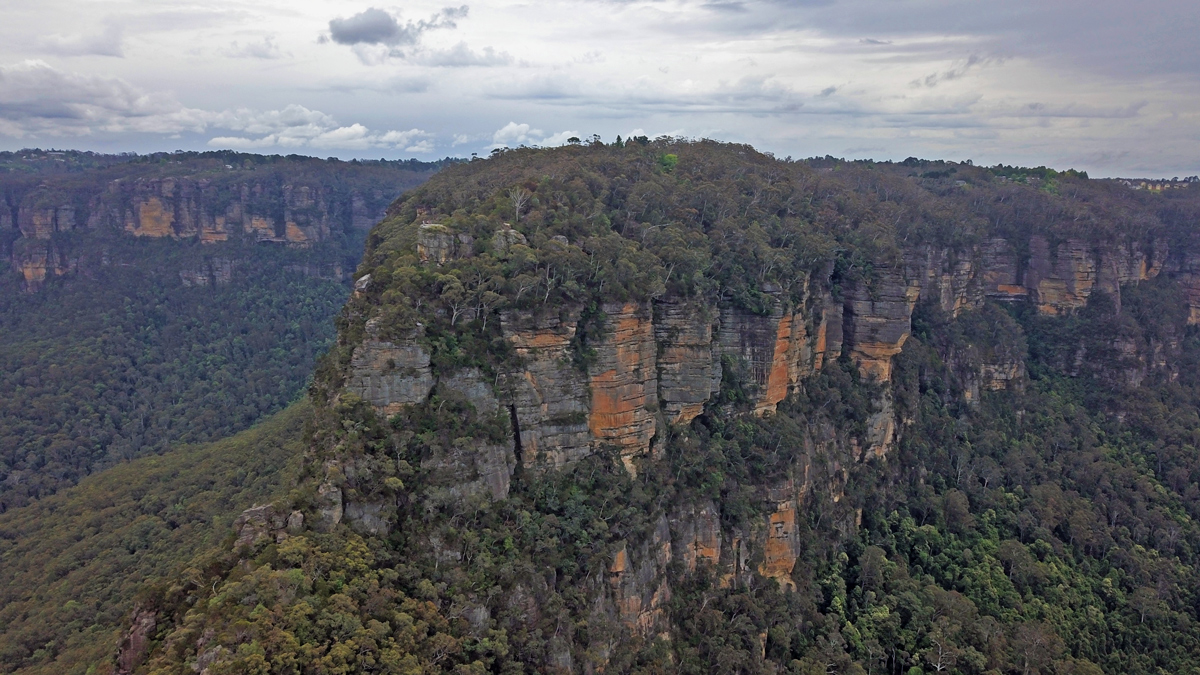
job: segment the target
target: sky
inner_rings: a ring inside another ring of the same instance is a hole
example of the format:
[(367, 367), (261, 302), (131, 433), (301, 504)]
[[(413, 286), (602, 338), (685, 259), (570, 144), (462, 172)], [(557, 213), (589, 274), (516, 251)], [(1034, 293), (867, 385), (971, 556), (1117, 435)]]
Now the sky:
[(415, 1), (393, 6), (380, 0), (0, 0), (0, 151), (32, 147), (141, 152), (217, 149), (348, 158), (421, 158), (482, 155), (499, 146), (563, 144), (568, 138), (669, 135), (746, 143), (779, 156), (900, 160), (910, 157), (1082, 169), (1094, 176), (1182, 176), (1200, 173), (1200, 3), (1190, 0), (554, 0), (534, 3), (464, 0), (465, 4)]

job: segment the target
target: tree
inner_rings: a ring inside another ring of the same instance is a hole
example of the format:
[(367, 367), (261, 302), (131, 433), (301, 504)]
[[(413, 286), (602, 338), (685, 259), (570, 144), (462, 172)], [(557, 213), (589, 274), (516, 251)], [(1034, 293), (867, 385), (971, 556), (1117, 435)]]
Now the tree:
[(531, 196), (528, 190), (521, 188), (513, 188), (508, 191), (507, 195), (512, 205), (514, 212), (514, 222), (519, 224), (522, 209), (529, 200)]

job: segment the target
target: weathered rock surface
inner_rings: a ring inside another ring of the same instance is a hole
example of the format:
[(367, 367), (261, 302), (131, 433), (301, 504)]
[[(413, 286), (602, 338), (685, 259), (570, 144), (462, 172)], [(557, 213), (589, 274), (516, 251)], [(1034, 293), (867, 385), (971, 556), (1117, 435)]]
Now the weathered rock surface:
[(130, 623), (130, 627), (121, 638), (117, 653), (116, 662), (118, 675), (130, 675), (142, 663), (146, 656), (157, 625), (157, 614), (152, 609), (138, 605), (134, 609)]
[(714, 358), (713, 344), (715, 319), (710, 309), (701, 302), (668, 301), (656, 304), (655, 338), (659, 346), (658, 365), (659, 396), (668, 422), (685, 425), (702, 413), (705, 404), (719, 388), (721, 375), (719, 358)]
[(400, 411), (403, 406), (421, 402), (428, 397), (434, 385), (434, 379), (430, 366), (430, 356), (414, 334), (405, 341), (393, 342), (373, 338), (366, 341), (357, 348), (352, 359), (347, 389), (370, 403), (386, 415), (392, 415)]
[(641, 454), (648, 449), (656, 431), (657, 392), (658, 388), (654, 331), (649, 308), (633, 304), (603, 306), (607, 317), (602, 341), (596, 345), (596, 363), (589, 369), (591, 398), (588, 416), (588, 428), (596, 443), (616, 445), (623, 455)]
[(844, 339), (850, 354), (864, 375), (873, 377), (883, 382), (891, 381), (891, 359), (899, 353), (911, 332), (911, 312), (920, 295), (921, 288), (917, 283), (907, 281), (897, 270), (882, 270), (873, 288), (864, 283), (858, 283), (847, 289), (844, 307)]
[(421, 262), (441, 265), (453, 259), (468, 257), (473, 254), (474, 241), (469, 234), (455, 233), (446, 225), (434, 223), (422, 223), (418, 229), (417, 252)]
[(507, 313), (502, 316), (502, 330), (524, 365), (521, 370), (502, 374), (501, 388), (505, 402), (515, 417), (522, 462), (529, 466), (560, 467), (590, 454), (592, 438), (588, 423), (590, 408), (590, 393), (586, 375), (571, 363), (570, 344), (576, 330), (579, 315), (576, 310), (566, 312), (565, 319), (558, 316), (534, 317), (517, 313)]
[(287, 535), (288, 516), (278, 512), (270, 505), (258, 505), (243, 511), (234, 522), (234, 529), (237, 533), (237, 538), (233, 548), (253, 547), (260, 542), (266, 540), (282, 541)]
[[(1100, 246), (1073, 239), (1054, 244), (1035, 236), (1021, 248), (997, 237), (966, 251), (921, 247), (906, 250), (899, 265), (878, 268), (869, 279), (841, 283), (841, 299), (834, 300), (832, 279), (803, 280), (798, 299), (769, 286), (763, 290), (773, 298), (770, 311), (760, 314), (732, 305), (668, 297), (649, 303), (604, 304), (605, 322), (588, 340), (588, 358), (574, 352), (581, 308), (563, 308), (557, 315), (509, 311), (501, 316), (502, 333), (516, 351), (518, 366), (485, 383), (476, 375), (433, 373), (419, 338), (389, 343), (370, 337), (354, 352), (348, 388), (390, 416), (403, 406), (425, 400), (440, 376), (444, 390), (465, 397), (480, 411), (509, 413), (514, 433), (511, 448), (456, 449), (471, 476), (461, 482), (463, 493), (505, 494), (513, 462), (538, 470), (566, 466), (606, 446), (615, 446), (633, 471), (632, 458), (651, 453), (654, 440), (670, 424), (687, 425), (711, 406), (726, 374), (736, 378), (756, 414), (769, 414), (808, 377), (845, 353), (866, 376), (885, 384), (891, 380), (893, 360), (911, 335), (911, 317), (917, 303), (926, 300), (952, 316), (980, 306), (986, 297), (1006, 301), (1029, 301), (1045, 314), (1061, 314), (1079, 309), (1096, 290), (1119, 297), (1121, 284), (1146, 280), (1165, 270), (1179, 276), (1192, 303), (1194, 323), (1200, 316), (1200, 259), (1166, 264), (1166, 245), (1156, 242)], [(1006, 388), (1024, 379), (1023, 360), (1020, 354), (964, 354), (961, 378), (967, 400), (977, 401), (984, 391)], [(424, 223), (417, 226), (417, 253), (428, 264), (441, 264), (474, 253), (474, 241), (442, 224)], [(861, 456), (884, 456), (900, 432), (890, 394), (883, 393), (858, 442)], [(501, 254), (524, 242), (524, 237), (507, 226), (492, 233), (491, 252)]]

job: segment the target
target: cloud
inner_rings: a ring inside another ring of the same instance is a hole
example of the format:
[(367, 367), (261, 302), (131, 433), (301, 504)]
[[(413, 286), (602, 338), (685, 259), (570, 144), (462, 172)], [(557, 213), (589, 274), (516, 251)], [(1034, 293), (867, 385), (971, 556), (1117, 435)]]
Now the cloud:
[(123, 57), (123, 27), (110, 21), (101, 33), (68, 35), (55, 34), (44, 37), (39, 42), (39, 47), (45, 52), (61, 56), (85, 56), (89, 55), (119, 57)]
[(579, 136), (579, 132), (574, 130), (565, 130), (547, 137), (540, 142), (539, 145), (548, 146), (558, 146), (567, 143), (568, 139)]
[(338, 44), (351, 45), (363, 43), (393, 45), (415, 43), (416, 35), (402, 27), (394, 16), (383, 10), (372, 7), (348, 18), (337, 18), (329, 21), (330, 38)]
[(533, 142), (534, 137), (542, 136), (543, 132), (537, 129), (533, 129), (529, 124), (523, 123), (519, 124), (511, 121), (493, 134), (493, 142), (498, 145), (507, 145)]
[(38, 134), (54, 136), (83, 136), (98, 131), (171, 133), (202, 130), (212, 115), (204, 111), (187, 108), (167, 93), (146, 92), (121, 79), (65, 72), (39, 60), (27, 60), (8, 66), (0, 66), (0, 133), (20, 138)]
[(218, 136), (209, 140), (208, 145), (214, 147), (227, 147), (237, 149), (298, 148), (361, 150), (380, 148), (402, 149), (411, 152), (428, 153), (433, 150), (431, 135), (423, 130), (414, 128), (407, 131), (376, 132), (361, 124), (341, 125), (331, 115), (299, 105), (293, 104), (280, 110), (260, 111), (244, 109), (222, 113), (213, 120), (212, 126), (242, 132), (241, 136)]
[(1004, 59), (981, 57), (973, 53), (959, 66), (940, 72), (933, 73), (925, 77), (912, 81), (910, 85), (916, 87), (934, 87), (943, 82), (959, 79), (972, 69), (979, 66), (1002, 62)]
[(297, 148), (359, 150), (387, 148), (427, 154), (434, 150), (433, 136), (418, 127), (403, 131), (376, 132), (359, 123), (343, 125), (329, 114), (294, 104), (275, 110), (236, 109), (217, 112), (188, 108), (166, 93), (144, 91), (123, 80), (65, 72), (41, 61), (31, 60), (0, 68), (0, 135), (21, 138), (33, 136), (76, 137), (105, 133), (150, 133), (170, 136), (218, 130), (235, 132), (213, 136), (207, 145), (240, 149)]
[(352, 47), (362, 62), (371, 65), (382, 63), (390, 57), (405, 57), (405, 52), (399, 48), (416, 46), (423, 34), (432, 30), (457, 28), (456, 21), (467, 16), (470, 8), (466, 5), (455, 7), (446, 7), (426, 20), (401, 23), (398, 17), (384, 10), (372, 7), (348, 18), (337, 18), (330, 20), (328, 37), (335, 43)]
[(477, 52), (469, 48), (465, 42), (460, 42), (450, 49), (425, 51), (414, 60), (424, 65), (444, 67), (489, 66), (500, 66), (513, 64), (514, 58), (506, 52), (498, 52), (489, 46)]
[(242, 44), (237, 41), (232, 42), (222, 53), (226, 56), (233, 58), (249, 58), (269, 60), (282, 58), (283, 54), (271, 35), (258, 42), (249, 42)]
[(543, 131), (533, 128), (527, 123), (516, 123), (511, 121), (506, 125), (494, 133), (492, 139), (494, 144), (490, 147), (502, 147), (518, 145), (554, 146), (566, 143), (568, 138), (579, 136), (577, 131), (568, 130), (545, 136)]

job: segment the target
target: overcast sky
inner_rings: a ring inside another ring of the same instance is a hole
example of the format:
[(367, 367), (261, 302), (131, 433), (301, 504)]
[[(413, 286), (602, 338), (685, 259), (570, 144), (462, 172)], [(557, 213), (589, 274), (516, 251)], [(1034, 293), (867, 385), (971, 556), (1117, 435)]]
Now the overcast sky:
[(51, 147), (119, 151), (232, 148), (257, 152), (349, 157), (428, 158), (484, 154), (497, 145), (554, 145), (571, 136), (677, 135), (745, 142), (779, 155), (893, 159), (921, 157), (1081, 168), (1095, 175), (1179, 176), (1200, 173), (1200, 3), (1193, 0), (712, 0), (552, 0), (534, 3), (465, 0), (463, 5), (416, 1), (394, 6), (375, 0), (156, 0), (2, 0), (0, 15), (0, 149)]

